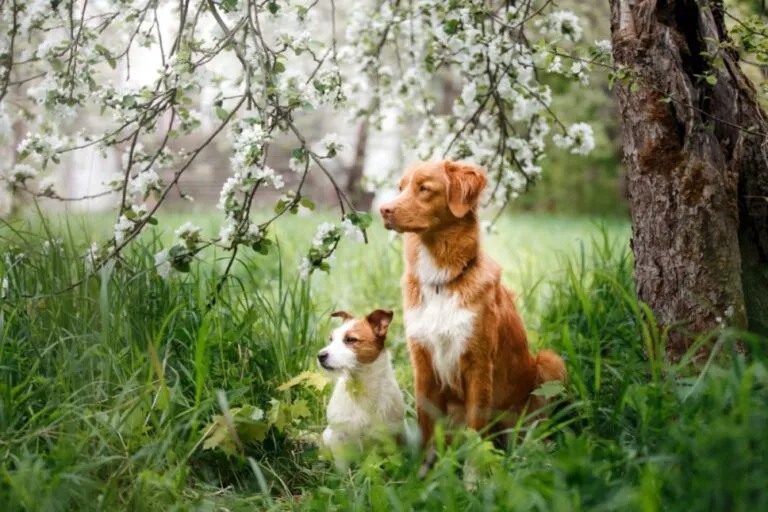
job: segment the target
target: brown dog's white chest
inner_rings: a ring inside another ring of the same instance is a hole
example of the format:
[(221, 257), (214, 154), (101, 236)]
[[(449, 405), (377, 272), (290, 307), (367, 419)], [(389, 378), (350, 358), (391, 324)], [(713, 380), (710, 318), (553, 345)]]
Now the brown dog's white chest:
[(428, 252), (422, 248), (414, 269), (419, 283), (420, 301), (418, 305), (406, 308), (404, 317), (407, 337), (427, 349), (430, 353), (435, 374), (442, 385), (449, 385), (460, 390), (460, 381), (459, 374), (461, 357), (466, 351), (468, 343), (474, 335), (477, 313), (461, 305), (461, 296), (444, 286), (448, 277), (448, 272), (436, 266)]

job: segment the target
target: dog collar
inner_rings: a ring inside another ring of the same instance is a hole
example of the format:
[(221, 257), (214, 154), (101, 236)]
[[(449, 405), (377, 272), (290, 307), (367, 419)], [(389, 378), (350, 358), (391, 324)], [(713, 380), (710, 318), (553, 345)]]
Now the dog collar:
[(467, 273), (467, 271), (475, 264), (477, 257), (473, 257), (467, 261), (464, 265), (459, 273), (453, 278), (442, 285), (438, 284), (434, 285), (436, 294), (440, 294), (441, 288), (448, 284), (457, 280)]

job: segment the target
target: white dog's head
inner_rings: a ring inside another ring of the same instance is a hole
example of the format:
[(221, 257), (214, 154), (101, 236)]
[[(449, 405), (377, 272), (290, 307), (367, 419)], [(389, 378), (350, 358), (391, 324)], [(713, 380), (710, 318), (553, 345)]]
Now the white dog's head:
[(339, 311), (331, 314), (332, 317), (342, 318), (344, 322), (341, 326), (333, 330), (329, 338), (329, 344), (318, 353), (318, 361), (323, 368), (330, 371), (348, 371), (353, 372), (365, 365), (372, 363), (377, 359), (384, 348), (384, 344), (389, 326), (392, 320), (393, 312), (384, 310), (375, 310), (363, 318), (356, 318), (344, 311)]

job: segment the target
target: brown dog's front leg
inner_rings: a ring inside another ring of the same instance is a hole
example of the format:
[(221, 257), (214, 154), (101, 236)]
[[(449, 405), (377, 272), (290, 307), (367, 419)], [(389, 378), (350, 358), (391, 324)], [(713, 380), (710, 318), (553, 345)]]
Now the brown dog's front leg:
[(428, 351), (415, 342), (409, 341), (412, 362), (414, 370), (414, 377), (417, 419), (421, 433), (421, 449), (427, 447), (433, 435), (435, 422), (439, 416), (445, 414), (445, 401), (442, 395), (440, 386), (435, 376), (430, 355)]
[(476, 358), (469, 354), (464, 361), (465, 367), (463, 374), (465, 390), (465, 401), (467, 425), (477, 431), (481, 431), (487, 426), (490, 415), (492, 398), (492, 360), (484, 355)]

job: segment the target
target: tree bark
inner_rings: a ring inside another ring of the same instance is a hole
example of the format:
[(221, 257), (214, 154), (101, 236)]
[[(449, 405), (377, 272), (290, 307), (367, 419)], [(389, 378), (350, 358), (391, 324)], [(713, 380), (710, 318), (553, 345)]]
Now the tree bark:
[[(632, 79), (617, 84), (617, 96), (622, 124), (623, 143), (633, 225), (632, 246), (635, 257), (635, 276), (639, 298), (648, 303), (661, 327), (671, 327), (666, 354), (675, 361), (689, 348), (693, 334), (709, 331), (722, 323), (768, 335), (768, 122), (756, 99), (756, 90), (738, 66), (738, 54), (717, 44), (728, 41), (723, 19), (722, 2), (714, 1), (701, 9), (695, 0), (611, 0), (611, 29), (615, 64), (631, 69)], [(717, 80), (713, 85), (703, 78), (709, 74)]]

